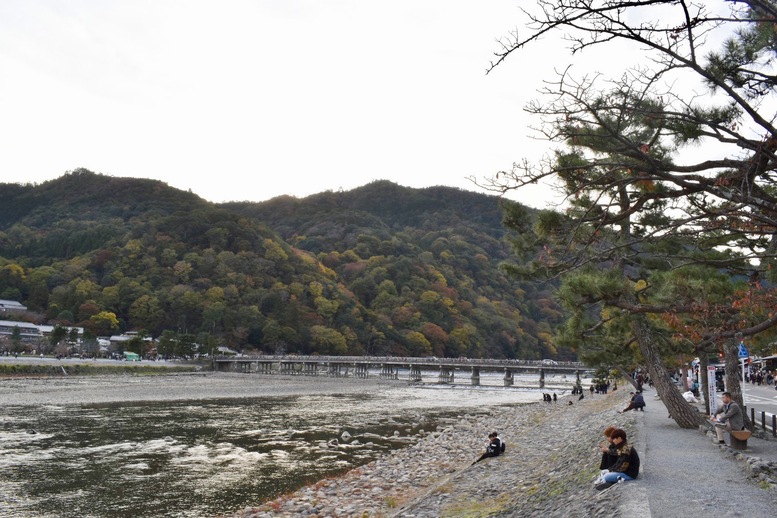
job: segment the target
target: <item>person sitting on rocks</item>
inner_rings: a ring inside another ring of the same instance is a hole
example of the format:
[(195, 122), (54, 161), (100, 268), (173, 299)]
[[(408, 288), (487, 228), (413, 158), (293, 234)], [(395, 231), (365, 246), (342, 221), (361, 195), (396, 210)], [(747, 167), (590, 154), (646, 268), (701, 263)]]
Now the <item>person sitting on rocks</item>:
[(501, 442), (496, 432), (493, 432), (488, 435), (489, 441), (486, 446), (486, 450), (472, 465), (486, 458), (499, 456), (501, 452)]
[(604, 482), (596, 485), (596, 490), (603, 490), (622, 480), (629, 481), (636, 479), (639, 473), (640, 461), (638, 454), (635, 448), (628, 444), (626, 432), (621, 429), (616, 429), (610, 433), (610, 440), (615, 447), (615, 451), (617, 454), (616, 462), (609, 468), (609, 472), (603, 476)]
[(503, 439), (502, 439), (498, 436), (498, 432), (493, 432), (493, 436), (495, 437), (499, 444), (499, 452), (500, 454), (504, 454), (506, 450), (506, 444)]
[(599, 444), (599, 449), (602, 454), (599, 470), (609, 470), (615, 463), (617, 459), (617, 447), (612, 443), (610, 434), (617, 429), (613, 426), (608, 426), (603, 432), (606, 439)]
[(631, 396), (631, 400), (629, 405), (623, 410), (618, 413), (623, 413), (630, 410), (635, 409), (639, 410), (644, 411), (645, 403), (642, 393), (638, 391), (639, 392), (633, 393), (635, 392), (630, 392)]

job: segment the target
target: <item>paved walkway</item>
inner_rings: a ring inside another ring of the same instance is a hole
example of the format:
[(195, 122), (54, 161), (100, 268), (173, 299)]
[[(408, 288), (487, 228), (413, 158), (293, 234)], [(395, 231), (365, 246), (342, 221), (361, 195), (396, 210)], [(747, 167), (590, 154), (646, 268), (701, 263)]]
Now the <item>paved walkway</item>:
[(714, 444), (711, 437), (695, 430), (680, 429), (670, 417), (663, 402), (654, 398), (655, 391), (645, 392), (647, 406), (645, 412), (637, 412), (637, 426), (640, 432), (634, 443), (641, 457), (641, 472), (637, 481), (622, 484), (616, 489), (621, 492), (620, 516), (627, 517), (711, 516), (720, 517), (742, 517), (773, 516), (777, 505), (777, 488), (765, 489), (756, 481), (746, 475), (745, 461), (739, 453), (777, 463), (777, 440), (748, 439), (748, 449), (740, 453), (727, 446)]

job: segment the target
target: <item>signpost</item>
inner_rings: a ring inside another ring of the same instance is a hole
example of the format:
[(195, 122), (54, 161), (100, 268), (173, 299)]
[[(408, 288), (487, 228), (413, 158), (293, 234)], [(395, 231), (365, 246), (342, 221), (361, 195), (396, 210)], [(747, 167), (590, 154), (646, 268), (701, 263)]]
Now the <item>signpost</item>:
[(749, 353), (744, 344), (743, 341), (740, 341), (738, 352), (738, 357), (742, 364), (742, 400), (743, 404), (746, 404), (745, 399), (745, 395), (746, 379), (745, 374), (746, 364), (746, 360), (749, 356)]
[(716, 393), (717, 389), (716, 387), (717, 381), (716, 374), (716, 370), (715, 366), (708, 365), (707, 385), (708, 391), (707, 397), (709, 404), (709, 409), (710, 415), (714, 415), (715, 411), (717, 407), (716, 400)]

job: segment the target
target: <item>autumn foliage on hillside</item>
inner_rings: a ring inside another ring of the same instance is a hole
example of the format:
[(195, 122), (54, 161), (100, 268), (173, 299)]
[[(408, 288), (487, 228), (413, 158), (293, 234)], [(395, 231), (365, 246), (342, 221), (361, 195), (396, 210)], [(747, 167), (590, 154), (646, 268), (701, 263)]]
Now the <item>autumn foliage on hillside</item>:
[(331, 354), (378, 354), (524, 358), (575, 357), (571, 349), (556, 350), (550, 337), (562, 316), (550, 293), (508, 278), (499, 266), (511, 255), (498, 198), (449, 188), (409, 189), (387, 182), (375, 182), (349, 192), (328, 192), (302, 199), (284, 197), (261, 203), (244, 202), (216, 205), (156, 181), (105, 176), (81, 169), (40, 185), (0, 185), (0, 298), (20, 301), (31, 309), (26, 318), (42, 323), (83, 326), (95, 337), (129, 330), (164, 339), (162, 343), (226, 345), (242, 350)]

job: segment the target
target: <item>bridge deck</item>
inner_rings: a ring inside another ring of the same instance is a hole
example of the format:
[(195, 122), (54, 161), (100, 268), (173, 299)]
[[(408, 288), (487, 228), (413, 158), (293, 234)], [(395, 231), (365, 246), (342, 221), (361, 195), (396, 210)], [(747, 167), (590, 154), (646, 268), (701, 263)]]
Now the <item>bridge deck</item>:
[(281, 356), (262, 356), (219, 357), (215, 360), (217, 370), (265, 374), (277, 374), (311, 376), (326, 375), (324, 376), (366, 378), (370, 377), (370, 369), (378, 369), (377, 378), (399, 380), (402, 372), (402, 378), (412, 382), (423, 382), (424, 372), (432, 370), (437, 371), (437, 383), (455, 384), (457, 372), (467, 372), (471, 385), (481, 385), (481, 373), (498, 372), (503, 375), (503, 386), (514, 386), (514, 374), (523, 373), (537, 374), (539, 388), (545, 388), (545, 374), (575, 374), (575, 385), (579, 387), (581, 374), (593, 371), (577, 362), (563, 362), (485, 359), (459, 359), (371, 357), (313, 356), (285, 355)]

